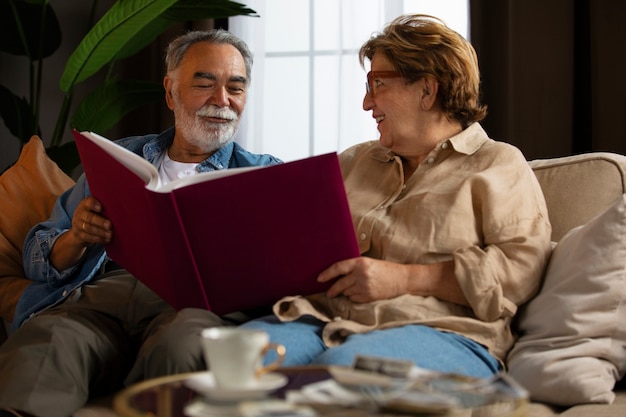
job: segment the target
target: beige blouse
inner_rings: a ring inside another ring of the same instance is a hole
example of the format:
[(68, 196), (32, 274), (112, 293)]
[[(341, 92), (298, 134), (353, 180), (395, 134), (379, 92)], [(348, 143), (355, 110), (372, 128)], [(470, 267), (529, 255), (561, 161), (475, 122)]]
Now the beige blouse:
[(437, 262), (453, 260), (455, 275), (471, 307), (465, 307), (435, 298), (410, 295), (363, 304), (354, 303), (342, 296), (330, 300), (323, 293), (307, 297), (285, 297), (274, 305), (274, 313), (286, 322), (308, 313), (327, 322), (323, 332), (324, 341), (329, 347), (341, 343), (347, 335), (415, 323), (425, 324), (443, 330), (461, 334), (485, 346), (502, 362), (515, 340), (509, 326), (518, 306), (536, 293), (550, 252), (551, 228), (542, 191), (533, 173), (521, 152), (511, 145), (489, 139), (480, 124), (473, 124), (462, 132), (437, 146), (404, 185), (401, 159), (376, 141), (359, 144), (343, 152), (340, 160), (354, 224), (362, 255), (404, 264)]

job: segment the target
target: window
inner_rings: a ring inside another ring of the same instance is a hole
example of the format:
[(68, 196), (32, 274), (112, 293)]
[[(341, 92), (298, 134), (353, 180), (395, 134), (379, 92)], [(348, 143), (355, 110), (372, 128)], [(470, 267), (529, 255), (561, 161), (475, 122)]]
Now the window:
[(258, 12), (261, 18), (237, 17), (229, 19), (229, 29), (246, 41), (254, 55), (252, 82), (237, 141), (253, 152), (270, 153), (286, 161), (334, 151), (339, 152), (354, 144), (379, 138), (371, 112), (365, 112), (362, 108), (366, 76), (358, 61), (358, 50), (371, 34), (380, 30), (392, 19), (403, 13), (423, 13), (437, 16), (462, 35), (468, 37), (468, 0), (249, 0), (245, 4)]

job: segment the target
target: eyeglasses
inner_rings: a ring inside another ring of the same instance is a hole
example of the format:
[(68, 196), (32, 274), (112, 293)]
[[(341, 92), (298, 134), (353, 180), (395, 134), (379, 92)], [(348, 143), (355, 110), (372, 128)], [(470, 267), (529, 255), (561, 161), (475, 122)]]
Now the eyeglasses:
[(398, 71), (371, 71), (367, 73), (366, 90), (367, 94), (374, 96), (375, 89), (374, 82), (375, 79), (388, 78), (400, 78), (404, 76)]

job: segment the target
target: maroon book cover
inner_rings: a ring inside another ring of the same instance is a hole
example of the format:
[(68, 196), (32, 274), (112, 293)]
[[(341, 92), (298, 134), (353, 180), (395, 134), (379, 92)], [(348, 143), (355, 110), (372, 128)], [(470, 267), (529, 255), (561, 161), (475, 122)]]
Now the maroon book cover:
[(331, 283), (317, 283), (316, 276), (335, 261), (360, 256), (336, 152), (272, 166), (235, 169), (200, 174), (158, 187), (156, 168), (140, 157), (108, 140), (92, 133), (73, 131), (91, 193), (103, 204), (105, 216), (112, 220), (115, 236), (106, 248), (108, 255), (175, 308), (200, 307), (222, 314), (269, 305), (286, 295), (306, 295), (327, 290)]

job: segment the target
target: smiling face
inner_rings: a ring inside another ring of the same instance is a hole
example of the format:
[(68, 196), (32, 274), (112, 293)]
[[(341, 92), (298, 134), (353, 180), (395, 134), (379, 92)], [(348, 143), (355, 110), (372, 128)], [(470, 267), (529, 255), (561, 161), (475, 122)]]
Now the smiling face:
[(168, 107), (174, 111), (176, 128), (174, 143), (170, 151), (170, 157), (183, 162), (198, 162), (203, 160), (225, 143), (232, 139), (237, 129), (245, 105), (248, 82), (244, 60), (240, 52), (231, 44), (216, 44), (205, 42), (199, 42), (189, 47), (177, 69), (165, 76), (164, 83)]
[[(371, 78), (371, 92), (366, 94), (363, 101), (363, 108), (367, 111), (372, 111), (372, 115), (377, 122), (381, 145), (401, 155), (410, 149), (414, 148), (415, 141), (424, 126), (423, 113), (420, 103), (421, 91), (425, 84), (421, 81), (408, 84), (402, 77), (382, 77)], [(395, 70), (392, 64), (385, 55), (376, 52), (371, 61), (371, 72), (390, 72)]]

